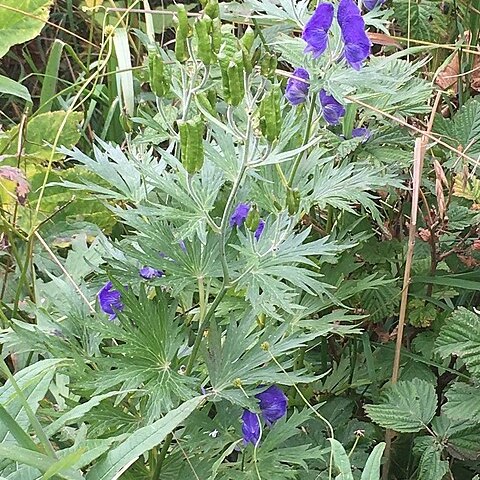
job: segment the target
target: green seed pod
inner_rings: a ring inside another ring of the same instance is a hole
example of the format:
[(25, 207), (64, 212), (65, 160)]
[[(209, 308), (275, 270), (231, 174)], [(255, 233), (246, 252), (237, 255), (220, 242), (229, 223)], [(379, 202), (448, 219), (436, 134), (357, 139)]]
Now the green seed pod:
[(192, 35), (192, 31), (189, 23), (186, 10), (184, 4), (178, 4), (177, 7), (178, 8), (176, 17), (174, 17), (174, 21), (177, 26), (177, 31), (180, 30), (182, 37), (186, 39)]
[(245, 225), (250, 231), (255, 232), (259, 224), (260, 220), (260, 215), (256, 206), (253, 206), (250, 210), (245, 221)]
[(148, 63), (150, 79), (150, 86), (152, 91), (156, 96), (161, 97), (165, 96), (170, 91), (170, 79), (164, 62), (160, 54), (153, 48), (148, 49)]
[(248, 52), (246, 48), (242, 46), (242, 60), (244, 67), (245, 72), (246, 72), (248, 76), (253, 71), (253, 67), (250, 53)]
[(210, 102), (212, 108), (216, 113), (217, 99), (217, 94), (216, 90), (212, 88), (213, 89), (208, 90), (207, 95), (209, 103)]
[(271, 142), (275, 141), (280, 135), (282, 124), (282, 119), (280, 107), (280, 102), (281, 94), (279, 85), (274, 85), (270, 91), (265, 96), (260, 105), (260, 126), (262, 133), (270, 143)]
[(277, 59), (276, 55), (271, 54), (266, 52), (261, 60), (260, 67), (262, 76), (269, 78), (273, 76), (274, 75), (277, 64)]
[(212, 22), (211, 33), (211, 41), (212, 49), (214, 53), (218, 53), (221, 47), (222, 43), (222, 41), (221, 22), (219, 18), (214, 18)]
[(179, 120), (177, 123), (180, 139), (181, 159), (183, 165), (189, 174), (194, 174), (202, 168), (204, 160), (204, 152), (203, 141), (204, 125), (202, 117), (198, 116), (190, 120), (186, 121)]
[(209, 33), (211, 29), (212, 24), (212, 20), (207, 16), (199, 19), (195, 22), (195, 30), (197, 42), (197, 55), (198, 59), (206, 65), (210, 65), (212, 58), (212, 54), (211, 39)]
[(298, 189), (294, 189), (288, 188), (287, 192), (286, 201), (289, 215), (293, 215), (297, 213), (300, 205), (300, 199), (301, 199), (299, 190)]
[(241, 45), (249, 52), (251, 51), (254, 41), (255, 37), (255, 33), (253, 29), (249, 26), (248, 26), (245, 32), (240, 41)]
[(228, 65), (227, 74), (229, 86), (229, 98), (226, 99), (231, 105), (236, 106), (243, 100), (245, 94), (243, 76), (243, 67), (242, 63), (237, 63), (232, 59)]
[(197, 98), (199, 104), (213, 116), (216, 117), (217, 115), (216, 109), (211, 103), (210, 99), (209, 99), (207, 94), (203, 93), (196, 93), (196, 100)]
[(218, 0), (208, 0), (204, 6), (204, 11), (206, 15), (213, 19), (219, 17), (220, 13), (219, 5)]

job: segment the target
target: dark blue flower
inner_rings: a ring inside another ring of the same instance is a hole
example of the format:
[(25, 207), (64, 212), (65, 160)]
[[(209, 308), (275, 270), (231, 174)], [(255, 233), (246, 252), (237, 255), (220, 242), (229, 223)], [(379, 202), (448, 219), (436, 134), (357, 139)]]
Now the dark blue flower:
[(333, 20), (334, 10), (332, 3), (320, 3), (306, 25), (303, 31), (302, 36), (307, 45), (304, 51), (307, 53), (312, 52), (313, 57), (316, 58), (323, 54), (327, 47), (328, 39), (328, 31), (330, 28)]
[(262, 219), (260, 219), (257, 227), (254, 234), (255, 239), (258, 241), (260, 237), (263, 232), (265, 225), (265, 221)]
[(179, 242), (178, 242), (180, 247), (184, 253), (187, 253), (187, 251), (185, 243), (183, 240), (179, 240)]
[(289, 102), (293, 105), (298, 105), (304, 102), (308, 94), (309, 90), (309, 72), (302, 68), (296, 68), (293, 73), (293, 76), (288, 79), (285, 92), (285, 96)]
[(372, 134), (369, 129), (368, 129), (364, 127), (359, 127), (353, 129), (351, 134), (352, 138), (363, 138), (364, 140), (363, 139), (364, 142), (368, 140), (371, 136)]
[(248, 213), (249, 213), (250, 207), (248, 204), (240, 203), (236, 208), (231, 217), (230, 218), (230, 226), (233, 227), (234, 225), (238, 226), (242, 226), (247, 217)]
[(145, 266), (139, 270), (139, 274), (142, 278), (147, 279), (158, 278), (163, 276), (164, 272), (160, 270), (154, 269), (153, 267)]
[(117, 290), (113, 289), (113, 285), (111, 281), (108, 281), (102, 288), (97, 295), (99, 303), (101, 308), (105, 313), (109, 314), (109, 319), (112, 320), (116, 318), (117, 312), (122, 311), (124, 307), (123, 303), (121, 301), (121, 293)]
[(331, 125), (335, 125), (339, 123), (340, 118), (344, 116), (345, 112), (345, 108), (332, 96), (322, 89), (319, 94), (323, 117), (327, 123)]
[(243, 438), (244, 444), (251, 443), (256, 446), (260, 438), (260, 431), (261, 431), (259, 418), (257, 414), (245, 409), (241, 417), (243, 422), (242, 429)]
[(359, 8), (353, 0), (341, 0), (338, 8), (337, 19), (341, 30), (344, 43), (344, 49), (343, 54), (348, 63), (356, 70), (360, 70), (363, 61), (370, 55), (371, 43), (365, 31), (365, 23), (361, 15)]
[(288, 400), (283, 391), (275, 385), (272, 385), (264, 391), (254, 396), (260, 401), (259, 404), (262, 415), (266, 423), (270, 425), (282, 417), (286, 414)]
[(384, 4), (385, 2), (385, 0), (363, 0), (363, 4), (367, 10), (372, 10), (376, 7), (378, 7)]

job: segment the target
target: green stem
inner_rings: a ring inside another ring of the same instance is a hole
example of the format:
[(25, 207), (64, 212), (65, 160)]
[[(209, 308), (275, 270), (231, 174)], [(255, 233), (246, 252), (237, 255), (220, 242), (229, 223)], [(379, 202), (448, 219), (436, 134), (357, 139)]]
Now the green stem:
[(158, 457), (152, 476), (152, 480), (159, 480), (160, 478), (160, 474), (162, 469), (163, 463), (165, 459), (173, 438), (173, 434), (169, 433), (166, 437), (161, 451)]
[[(303, 140), (302, 145), (306, 145), (310, 138), (311, 128), (313, 119), (313, 115), (315, 110), (316, 96), (313, 96), (311, 103), (306, 126), (305, 133)], [(289, 183), (289, 187), (292, 187), (294, 179), (301, 161), (303, 157), (304, 152), (300, 152), (297, 156), (294, 163), (290, 176)]]
[(28, 241), (27, 246), (24, 264), (23, 264), (15, 295), (12, 318), (15, 318), (19, 307), (20, 297), (22, 290), (23, 285), (26, 279), (28, 268), (30, 264), (30, 258), (33, 252), (33, 236)]

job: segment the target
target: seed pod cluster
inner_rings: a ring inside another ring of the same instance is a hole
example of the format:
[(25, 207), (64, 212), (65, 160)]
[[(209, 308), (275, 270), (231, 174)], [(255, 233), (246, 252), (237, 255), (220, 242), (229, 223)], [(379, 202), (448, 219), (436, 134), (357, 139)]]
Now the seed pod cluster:
[(223, 42), (217, 57), (219, 61), (221, 71), (223, 92), (225, 100), (229, 105), (238, 106), (243, 99), (245, 94), (244, 83), (244, 69), (243, 52), (236, 37), (232, 34), (228, 32), (223, 32)]
[(174, 18), (174, 22), (176, 25), (176, 31), (175, 54), (176, 57), (179, 62), (185, 62), (189, 57), (187, 45), (187, 39), (192, 35), (192, 31), (190, 25), (188, 21), (187, 13), (184, 5), (179, 4), (177, 14)]
[(170, 90), (170, 77), (169, 72), (160, 54), (155, 47), (148, 48), (148, 65), (150, 81), (150, 87), (152, 91), (156, 96), (161, 97), (167, 95)]
[(261, 101), (259, 109), (260, 127), (262, 133), (269, 142), (272, 142), (279, 138), (282, 124), (282, 119), (280, 107), (281, 95), (280, 85), (276, 84), (270, 90)]
[(199, 115), (187, 121), (178, 120), (177, 123), (180, 139), (181, 159), (182, 164), (189, 174), (195, 174), (202, 168), (204, 161), (204, 149), (203, 145), (204, 123), (203, 119)]

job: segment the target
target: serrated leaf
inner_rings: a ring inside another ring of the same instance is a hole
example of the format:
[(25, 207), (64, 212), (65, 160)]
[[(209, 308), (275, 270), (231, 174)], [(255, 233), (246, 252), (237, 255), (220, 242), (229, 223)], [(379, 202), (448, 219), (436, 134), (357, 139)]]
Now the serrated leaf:
[(53, 0), (3, 0), (0, 9), (0, 58), (5, 55), (11, 46), (25, 42), (34, 38), (39, 34), (48, 19), (50, 10)]
[(200, 396), (183, 403), (177, 408), (171, 411), (161, 419), (145, 427), (138, 429), (117, 447), (110, 451), (104, 460), (99, 462), (93, 466), (86, 476), (86, 480), (112, 480), (118, 478), (119, 472), (123, 472), (143, 454), (161, 443), (169, 433), (173, 431), (180, 424), (195, 410), (205, 397)]
[(386, 388), (378, 404), (364, 406), (369, 417), (375, 422), (384, 427), (400, 432), (417, 432), (421, 430), (430, 423), (435, 413), (437, 405), (437, 399), (433, 385), (422, 380), (415, 379), (411, 381), (401, 381)]
[(453, 355), (457, 356), (463, 360), (468, 370), (473, 374), (480, 375), (480, 315), (461, 307), (452, 313), (443, 326), (437, 339), (435, 351), (443, 358)]
[(421, 457), (417, 474), (417, 480), (441, 480), (448, 471), (448, 461), (441, 459), (441, 447), (435, 446), (431, 446), (424, 451)]
[(448, 401), (443, 405), (442, 410), (446, 415), (452, 419), (463, 420), (468, 420), (472, 422), (480, 422), (480, 387), (457, 382), (456, 382), (447, 390), (446, 395)]

